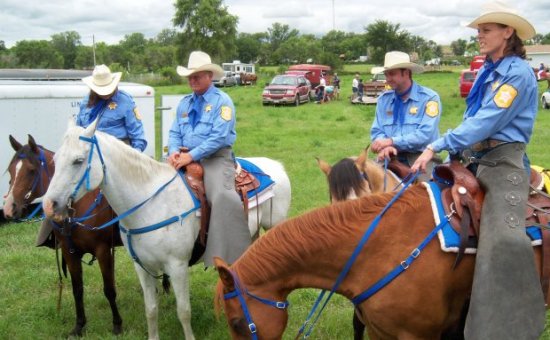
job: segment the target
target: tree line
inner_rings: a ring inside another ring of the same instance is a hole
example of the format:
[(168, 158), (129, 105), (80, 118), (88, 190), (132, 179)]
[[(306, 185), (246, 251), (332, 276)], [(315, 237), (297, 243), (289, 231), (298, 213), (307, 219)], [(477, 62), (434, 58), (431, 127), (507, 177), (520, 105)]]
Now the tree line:
[[(261, 65), (275, 65), (311, 62), (330, 65), (337, 70), (344, 62), (356, 60), (361, 56), (368, 56), (371, 64), (382, 64), (385, 53), (393, 49), (415, 54), (420, 61), (443, 57), (443, 46), (410, 33), (397, 24), (382, 20), (378, 20), (364, 28), (364, 33), (353, 33), (334, 30), (320, 37), (310, 34), (303, 34), (287, 25), (276, 22), (265, 32), (253, 33), (237, 33), (238, 17), (230, 14), (220, 0), (175, 0), (174, 28), (167, 28), (158, 33), (156, 37), (148, 39), (141, 33), (128, 34), (117, 44), (110, 45), (99, 41), (94, 47), (83, 45), (79, 33), (72, 31), (53, 34), (50, 40), (20, 40), (11, 48), (6, 48), (4, 41), (0, 41), (0, 68), (43, 68), (92, 69), (94, 64), (94, 54), (97, 62), (109, 65), (113, 70), (134, 73), (156, 72), (168, 76), (175, 76), (175, 66), (184, 62), (190, 51), (199, 49), (209, 53), (218, 64), (234, 60)], [(459, 39), (450, 44), (451, 51), (458, 59), (468, 53), (474, 56), (477, 52), (476, 37), (472, 36), (469, 40)], [(550, 43), (550, 34), (537, 34), (528, 44)]]

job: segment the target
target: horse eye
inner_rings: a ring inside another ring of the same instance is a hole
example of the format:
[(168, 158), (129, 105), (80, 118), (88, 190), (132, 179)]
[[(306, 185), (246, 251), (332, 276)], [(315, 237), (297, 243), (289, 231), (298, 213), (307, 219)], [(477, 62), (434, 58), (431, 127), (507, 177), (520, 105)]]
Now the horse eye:
[(80, 165), (84, 162), (84, 158), (78, 158), (73, 161), (73, 165)]

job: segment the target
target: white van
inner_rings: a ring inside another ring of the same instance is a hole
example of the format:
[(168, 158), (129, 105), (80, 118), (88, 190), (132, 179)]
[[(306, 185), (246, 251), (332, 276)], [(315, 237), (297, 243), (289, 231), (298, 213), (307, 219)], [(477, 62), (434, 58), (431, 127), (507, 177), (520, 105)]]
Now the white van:
[[(9, 188), (9, 174), (5, 172), (14, 153), (9, 141), (9, 134), (13, 135), (20, 143), (26, 144), (28, 139), (27, 135), (31, 134), (37, 143), (47, 149), (55, 151), (60, 145), (70, 119), (75, 117), (79, 110), (80, 101), (89, 92), (89, 88), (82, 82), (81, 78), (91, 74), (91, 71), (43, 70), (0, 70), (0, 151), (0, 170), (3, 174), (0, 178), (0, 194), (5, 195)], [(144, 152), (155, 158), (155, 114), (154, 91), (152, 87), (140, 84), (121, 82), (118, 87), (133, 96), (142, 118), (146, 137), (148, 144)], [(0, 200), (0, 209), (3, 209), (3, 200)]]

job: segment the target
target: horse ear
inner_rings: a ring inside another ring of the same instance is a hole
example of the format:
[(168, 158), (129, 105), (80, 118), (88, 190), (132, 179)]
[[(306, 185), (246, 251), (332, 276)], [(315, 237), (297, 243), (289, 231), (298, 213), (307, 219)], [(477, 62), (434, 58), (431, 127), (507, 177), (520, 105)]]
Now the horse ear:
[(28, 144), (33, 152), (36, 154), (39, 154), (39, 149), (32, 135), (28, 134)]
[(331, 170), (331, 166), (325, 161), (316, 157), (318, 164), (319, 167), (324, 174), (328, 176)]
[(88, 137), (92, 137), (94, 134), (96, 130), (96, 127), (98, 123), (98, 119), (96, 118), (85, 130), (83, 134), (84, 136)]
[(233, 290), (235, 289), (234, 284), (234, 279), (226, 262), (222, 259), (218, 257), (214, 257), (214, 264), (218, 272), (220, 279), (225, 287), (229, 290)]
[(355, 163), (358, 168), (358, 169), (362, 169), (365, 163), (368, 158), (368, 153), (370, 146), (369, 144), (360, 154), (359, 156), (355, 161)]
[(22, 148), (22, 144), (20, 143), (10, 134), (9, 136), (9, 140), (11, 145), (14, 150), (14, 151), (18, 151)]

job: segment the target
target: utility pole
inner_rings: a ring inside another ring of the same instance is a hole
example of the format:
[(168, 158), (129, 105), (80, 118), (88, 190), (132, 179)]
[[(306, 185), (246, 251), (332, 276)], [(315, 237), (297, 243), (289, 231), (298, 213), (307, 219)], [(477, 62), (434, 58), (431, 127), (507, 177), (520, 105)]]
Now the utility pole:
[(332, 7), (333, 25), (332, 29), (335, 30), (335, 0), (332, 0)]
[(93, 53), (94, 69), (96, 65), (96, 60), (95, 45), (95, 35), (92, 36), (93, 40)]

